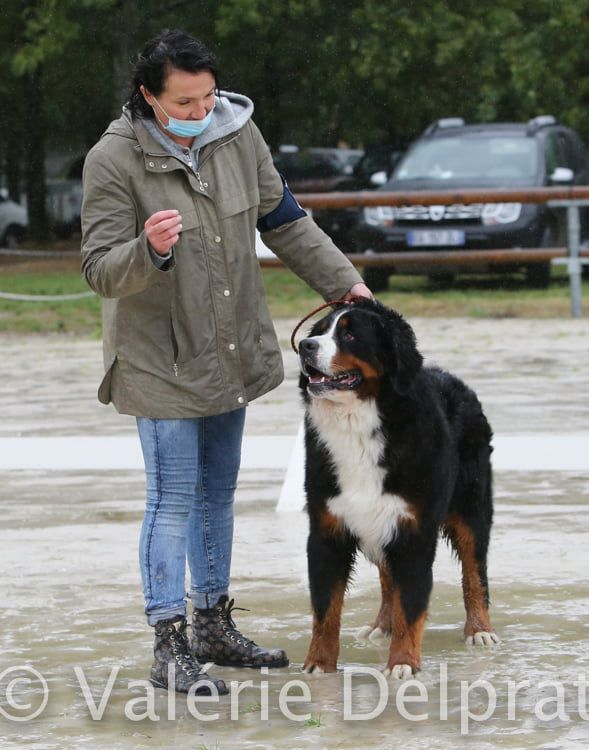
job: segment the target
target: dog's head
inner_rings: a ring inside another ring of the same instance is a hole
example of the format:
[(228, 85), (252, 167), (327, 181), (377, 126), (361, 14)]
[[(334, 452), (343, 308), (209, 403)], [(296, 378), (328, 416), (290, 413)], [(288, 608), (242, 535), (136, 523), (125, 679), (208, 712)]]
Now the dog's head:
[(325, 398), (335, 401), (348, 401), (351, 396), (362, 399), (373, 398), (379, 393), (384, 379), (398, 395), (406, 394), (422, 364), (422, 358), (417, 348), (413, 330), (401, 315), (372, 300), (360, 299), (349, 305), (339, 305), (329, 314), (317, 322), (311, 330), (309, 336), (299, 343), (299, 353), (301, 372), (301, 387), (313, 398)]

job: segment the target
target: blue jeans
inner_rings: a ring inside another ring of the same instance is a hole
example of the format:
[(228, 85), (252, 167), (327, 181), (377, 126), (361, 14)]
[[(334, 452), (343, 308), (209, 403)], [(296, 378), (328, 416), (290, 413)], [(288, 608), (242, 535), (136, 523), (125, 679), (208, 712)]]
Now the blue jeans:
[(140, 539), (140, 562), (146, 613), (150, 625), (186, 612), (185, 595), (185, 572), (187, 558), (191, 576), (190, 597), (195, 608), (213, 607), (221, 595), (228, 593), (233, 535), (233, 502), (240, 462), (245, 408), (212, 417), (178, 419), (136, 418), (144, 458), (147, 483), (147, 501)]

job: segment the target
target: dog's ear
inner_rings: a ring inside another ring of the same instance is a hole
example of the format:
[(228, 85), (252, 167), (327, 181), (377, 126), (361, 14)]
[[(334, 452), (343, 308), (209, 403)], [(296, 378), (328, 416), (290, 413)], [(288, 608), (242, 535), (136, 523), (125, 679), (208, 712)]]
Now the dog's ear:
[(394, 359), (393, 370), (391, 374), (394, 390), (401, 395), (405, 395), (409, 390), (413, 381), (423, 364), (423, 358), (417, 348), (416, 338), (413, 330), (401, 315), (388, 309), (382, 319), (383, 326), (389, 347)]

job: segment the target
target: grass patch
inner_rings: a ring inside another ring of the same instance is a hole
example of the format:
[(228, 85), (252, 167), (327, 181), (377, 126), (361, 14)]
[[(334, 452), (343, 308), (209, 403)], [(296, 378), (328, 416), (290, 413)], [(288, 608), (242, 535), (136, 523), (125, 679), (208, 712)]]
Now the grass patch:
[(321, 715), (321, 711), (317, 716), (311, 715), (311, 717), (307, 719), (303, 722), (303, 726), (316, 728), (322, 726)]
[[(562, 267), (553, 268), (553, 280), (547, 290), (528, 289), (523, 278), (504, 276), (458, 277), (449, 287), (433, 283), (423, 276), (391, 276), (388, 291), (377, 294), (379, 298), (385, 304), (398, 310), (408, 317), (541, 318), (570, 316), (569, 278)], [(21, 333), (55, 333), (74, 334), (99, 338), (101, 334), (101, 302), (98, 296), (81, 300), (57, 302), (40, 301), (30, 302), (0, 300), (0, 332)], [(83, 292), (88, 290), (79, 273), (79, 259), (74, 257), (49, 260), (34, 260), (0, 265), (0, 291), (19, 294), (58, 295)], [(274, 318), (299, 318), (322, 302), (321, 298), (292, 273), (282, 269), (265, 269), (263, 273), (268, 303)], [(589, 305), (589, 279), (583, 282), (583, 297), (586, 309)]]
[[(552, 281), (548, 289), (530, 289), (523, 278), (516, 275), (508, 276), (459, 276), (451, 285), (445, 286), (430, 282), (425, 276), (391, 276), (388, 291), (378, 293), (378, 299), (388, 306), (393, 307), (408, 317), (472, 317), (507, 318), (568, 317), (570, 313), (570, 302), (568, 277), (563, 268), (554, 268)], [(268, 302), (273, 315), (277, 317), (298, 317), (323, 301), (299, 279), (286, 270), (269, 269), (264, 272)], [(589, 279), (583, 282), (583, 295), (585, 306), (589, 305)]]

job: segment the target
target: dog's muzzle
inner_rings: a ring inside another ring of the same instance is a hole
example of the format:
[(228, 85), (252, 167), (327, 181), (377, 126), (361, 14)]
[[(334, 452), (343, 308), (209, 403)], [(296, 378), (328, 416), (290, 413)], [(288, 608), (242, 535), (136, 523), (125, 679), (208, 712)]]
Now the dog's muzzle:
[(320, 343), (316, 338), (311, 337), (301, 341), (299, 345), (299, 354), (301, 371), (309, 379), (307, 390), (311, 396), (323, 396), (334, 390), (352, 390), (358, 387), (362, 381), (362, 373), (358, 370), (335, 370), (321, 362)]

